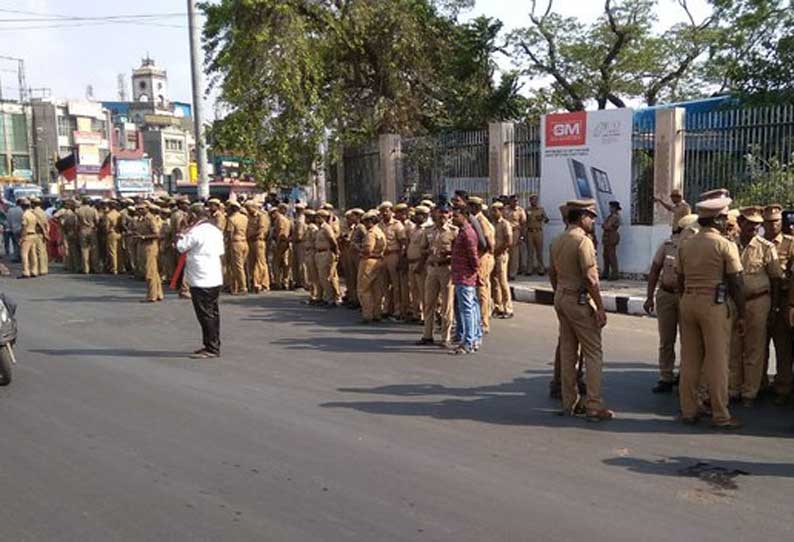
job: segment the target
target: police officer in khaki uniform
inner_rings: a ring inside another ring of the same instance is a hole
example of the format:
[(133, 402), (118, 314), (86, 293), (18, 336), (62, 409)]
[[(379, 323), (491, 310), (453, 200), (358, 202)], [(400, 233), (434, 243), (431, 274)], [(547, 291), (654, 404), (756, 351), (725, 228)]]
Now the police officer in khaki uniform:
[(299, 202), (294, 205), (295, 215), (292, 224), (290, 239), (292, 246), (292, 279), (294, 288), (306, 288), (307, 277), (306, 276), (306, 260), (304, 246), (303, 246), (306, 230), (306, 223), (305, 214), (306, 204)]
[(378, 322), (382, 319), (382, 312), (383, 286), (382, 281), (383, 273), (382, 269), (383, 259), (387, 244), (386, 236), (378, 225), (380, 221), (380, 214), (376, 210), (371, 210), (362, 215), (362, 222), (367, 231), (362, 239), (357, 281), (359, 301), (361, 305), (362, 316), (365, 323)]
[(401, 291), (401, 304), (404, 312), (403, 319), (410, 322), (416, 320), (415, 316), (412, 312), (412, 301), (410, 287), (410, 279), (408, 271), (409, 266), (406, 255), (407, 245), (411, 235), (416, 226), (409, 218), (412, 211), (406, 203), (402, 202), (394, 205), (394, 211), (395, 219), (403, 225), (405, 239), (404, 246), (398, 265), (398, 271), (400, 275)]
[[(562, 399), (562, 411), (570, 415), (585, 414), (590, 421), (611, 420), (615, 413), (605, 408), (601, 393), (603, 357), (601, 329), (608, 323), (601, 297), (595, 249), (588, 233), (592, 233), (597, 215), (595, 202), (591, 200), (573, 200), (566, 202), (568, 228), (555, 239), (551, 247), (550, 281), (555, 292), (554, 303), (559, 322)], [(580, 346), (584, 357), (587, 393), (583, 405), (577, 387), (577, 372), (578, 350)]]
[(361, 222), (364, 211), (359, 208), (349, 209), (345, 214), (346, 226), (340, 239), (340, 248), (342, 251), (341, 263), (344, 275), (346, 288), (345, 301), (346, 305), (355, 309), (359, 307), (357, 279), (358, 273), (359, 250), (366, 229)]
[(271, 217), (272, 236), (274, 244), (273, 267), (274, 280), (273, 285), (274, 289), (288, 290), (290, 286), (290, 261), (292, 256), (290, 240), (291, 224), (287, 214), (288, 208), (286, 204), (281, 203), (275, 209)]
[(21, 218), (22, 225), (20, 233), (20, 252), (22, 267), (22, 275), (18, 278), (30, 278), (38, 276), (38, 253), (37, 248), (39, 240), (38, 237), (38, 220), (35, 214), (30, 208), (30, 201), (25, 197), (17, 199), (17, 205), (24, 210)]
[(493, 308), (491, 286), (491, 277), (494, 266), (495, 229), (483, 212), (483, 200), (476, 196), (468, 198), (468, 209), (470, 222), (478, 234), (479, 244), (479, 264), (477, 286), (477, 293), (481, 311), (482, 325), (482, 330), (485, 335), (490, 332), (490, 321)]
[(49, 224), (49, 220), (47, 215), (41, 206), (41, 199), (35, 196), (30, 199), (31, 209), (36, 216), (37, 220), (37, 234), (38, 242), (36, 248), (38, 263), (38, 276), (44, 276), (48, 274), (48, 266), (49, 262), (48, 255), (48, 247), (50, 239)]
[(501, 318), (508, 319), (514, 317), (510, 290), (508, 280), (509, 252), (510, 248), (513, 244), (513, 230), (511, 224), (506, 221), (502, 214), (504, 207), (502, 202), (497, 201), (491, 204), (491, 219), (494, 225), (495, 233), (494, 262), (494, 269), (492, 275), (492, 287), (494, 302), (494, 312)]
[(114, 200), (109, 203), (109, 210), (105, 215), (103, 223), (105, 230), (105, 235), (107, 250), (106, 260), (107, 264), (107, 272), (114, 275), (118, 274), (119, 266), (119, 255), (121, 243), (121, 236), (120, 229), (121, 216), (117, 208), (117, 204)]
[(138, 241), (137, 237), (138, 215), (138, 208), (135, 204), (127, 206), (127, 217), (123, 224), (123, 236), (127, 251), (128, 273), (131, 276), (138, 276), (138, 268), (144, 264), (138, 258)]
[(314, 245), (315, 261), (324, 304), (329, 307), (337, 307), (341, 302), (341, 296), (337, 268), (339, 256), (339, 248), (335, 232), (330, 222), (331, 212), (326, 209), (322, 209), (317, 212), (318, 222), (318, 231), (316, 235)]
[(316, 212), (312, 209), (305, 210), (306, 228), (306, 232), (304, 240), (304, 248), (306, 260), (306, 273), (307, 281), (306, 290), (309, 294), (308, 305), (316, 305), (322, 303), (322, 290), (320, 286), (319, 279), (315, 257), (315, 247), (316, 237), (319, 230), (317, 223)]
[(161, 278), (158, 266), (159, 254), (159, 245), (161, 221), (157, 213), (159, 208), (153, 203), (143, 203), (138, 206), (140, 221), (138, 228), (138, 236), (139, 245), (143, 247), (144, 269), (147, 286), (147, 296), (142, 302), (153, 302), (162, 301), (164, 297)]
[(83, 274), (87, 274), (99, 271), (99, 263), (97, 251), (97, 229), (99, 221), (99, 216), (95, 208), (90, 205), (90, 199), (87, 197), (83, 197), (82, 204), (76, 211), (78, 222), (82, 269)]
[(452, 245), (458, 234), (458, 228), (451, 223), (451, 209), (445, 205), (440, 205), (433, 210), (433, 225), (424, 229), (422, 241), (422, 250), (423, 258), (419, 265), (426, 269), (424, 308), (424, 334), (417, 344), (422, 345), (434, 344), (433, 333), (437, 316), (441, 318), (440, 345), (445, 348), (451, 348), (451, 333), (454, 315), (454, 287), (451, 275)]
[[(773, 386), (775, 394), (774, 402), (779, 405), (785, 404), (790, 399), (794, 385), (794, 374), (792, 367), (794, 352), (792, 348), (792, 333), (788, 320), (788, 312), (789, 298), (791, 294), (790, 281), (792, 276), (791, 269), (794, 256), (794, 237), (782, 233), (782, 206), (778, 204), (766, 205), (763, 211), (764, 238), (772, 243), (775, 247), (783, 276), (779, 286), (778, 304), (771, 308), (770, 325), (768, 335), (774, 344), (776, 355), (776, 373)], [(766, 354), (763, 373), (762, 390), (767, 386), (767, 374), (770, 353), (767, 342)]]
[(249, 249), (247, 237), (248, 231), (248, 216), (242, 212), (240, 204), (236, 201), (228, 202), (229, 213), (227, 217), (226, 234), (230, 248), (229, 264), (230, 294), (235, 295), (244, 295), (248, 293), (246, 271)]
[[(652, 389), (653, 393), (670, 393), (677, 382), (674, 373), (676, 355), (675, 348), (679, 322), (679, 302), (680, 294), (676, 269), (677, 254), (682, 232), (697, 223), (697, 215), (691, 214), (681, 218), (676, 225), (670, 238), (661, 244), (654, 255), (648, 277), (646, 300), (643, 309), (649, 314), (656, 312), (659, 337), (659, 347), (658, 358), (660, 378), (656, 386)], [(659, 289), (655, 290), (658, 283)]]
[(248, 258), (248, 273), (253, 293), (258, 293), (270, 290), (270, 279), (267, 258), (267, 239), (270, 229), (270, 219), (267, 213), (263, 212), (254, 200), (249, 200), (244, 204), (248, 214), (247, 242), (249, 247)]
[(428, 218), (430, 209), (422, 204), (415, 208), (412, 220), (413, 226), (408, 238), (408, 243), (406, 251), (406, 256), (408, 267), (408, 283), (410, 291), (411, 307), (410, 313), (413, 323), (423, 323), (425, 317), (423, 309), (424, 302), (426, 271), (426, 266), (422, 265), (423, 251), (424, 225)]
[(742, 269), (746, 304), (743, 335), (739, 335), (735, 328), (731, 336), (729, 395), (731, 399), (741, 399), (745, 407), (751, 407), (761, 387), (766, 355), (767, 335), (767, 327), (770, 322), (770, 311), (772, 307), (778, 307), (780, 286), (783, 275), (774, 244), (758, 235), (758, 229), (763, 221), (761, 207), (751, 206), (740, 209), (741, 214), (738, 220), (740, 230), (739, 247)]
[[(182, 232), (184, 232), (190, 227), (190, 199), (184, 196), (181, 196), (176, 199), (176, 206), (171, 213), (170, 226), (173, 238), (176, 240), (176, 236)], [(183, 299), (191, 299), (190, 288), (183, 276), (180, 287), (179, 297)], [(175, 264), (179, 257), (174, 250)]]
[(384, 299), (384, 310), (387, 317), (396, 320), (402, 320), (406, 315), (406, 308), (402, 304), (402, 289), (407, 286), (402, 283), (402, 276), (400, 272), (400, 266), (407, 241), (403, 224), (396, 220), (393, 215), (393, 206), (391, 202), (386, 201), (381, 203), (378, 209), (382, 220), (378, 225), (386, 237), (387, 243), (382, 270), (383, 274), (382, 280)]
[[(690, 206), (684, 199), (681, 190), (676, 188), (670, 191), (670, 203), (667, 202), (655, 196), (653, 200), (661, 205), (673, 215), (671, 221), (673, 228), (677, 227), (681, 219), (686, 216), (692, 214)], [(706, 199), (701, 195), (701, 199)]]
[(504, 217), (511, 226), (513, 243), (509, 252), (509, 261), (508, 276), (509, 280), (515, 280), (516, 276), (526, 269), (522, 269), (522, 260), (527, 259), (525, 254), (527, 245), (524, 242), (526, 230), (527, 214), (519, 204), (517, 195), (511, 195), (503, 211)]
[(617, 280), (619, 275), (619, 269), (617, 252), (617, 248), (620, 240), (619, 229), (622, 224), (620, 215), (621, 207), (619, 202), (615, 201), (609, 202), (610, 210), (610, 214), (605, 220), (602, 226), (603, 231), (602, 240), (604, 251), (604, 267), (602, 279), (607, 280)]
[[(696, 206), (700, 231), (679, 245), (677, 265), (679, 288), (683, 292), (680, 302), (681, 358), (679, 391), (682, 423), (695, 424), (703, 413), (699, 411), (698, 385), (703, 374), (709, 390), (713, 424), (715, 428), (732, 429), (742, 426), (739, 421), (731, 417), (728, 407), (728, 376), (729, 352), (732, 316), (732, 306), (736, 309), (735, 333), (744, 334), (745, 301), (741, 273), (743, 269), (736, 244), (729, 241), (723, 236), (731, 198), (719, 197), (699, 202)], [(733, 298), (733, 304), (727, 303), (727, 297)]]
[(79, 252), (79, 242), (77, 228), (77, 217), (75, 213), (75, 200), (67, 199), (64, 203), (63, 211), (59, 218), (60, 225), (63, 239), (64, 257), (64, 265), (65, 271), (72, 273), (78, 273), (80, 269)]
[(545, 275), (545, 266), (543, 260), (543, 228), (549, 221), (544, 208), (538, 204), (538, 194), (531, 194), (529, 197), (530, 204), (526, 211), (527, 270), (527, 274), (531, 275), (534, 271), (539, 275)]

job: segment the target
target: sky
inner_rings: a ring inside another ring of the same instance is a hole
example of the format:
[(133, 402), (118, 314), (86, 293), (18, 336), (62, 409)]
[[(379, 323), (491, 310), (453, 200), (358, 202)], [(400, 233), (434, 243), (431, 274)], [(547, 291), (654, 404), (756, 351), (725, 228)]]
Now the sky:
[[(0, 0), (0, 56), (24, 58), (28, 86), (35, 88), (49, 88), (55, 98), (85, 99), (87, 86), (92, 85), (95, 99), (114, 100), (118, 97), (117, 75), (124, 74), (128, 94), (130, 73), (147, 54), (168, 72), (171, 100), (191, 102), (188, 30), (185, 13), (186, 0), (137, 0), (131, 3), (112, 0)], [(527, 25), (531, 0), (477, 0), (475, 8), (463, 15), (463, 19), (484, 15), (501, 19), (505, 24), (505, 31)], [(131, 24), (106, 23), (101, 25), (59, 21), (41, 21), (47, 17), (86, 17), (164, 14), (176, 14), (172, 17)], [(555, 0), (555, 9), (565, 15), (579, 17), (586, 22), (595, 20), (603, 9), (603, 0)], [(16, 74), (7, 70), (16, 70), (16, 63), (0, 60), (0, 85), (4, 96), (17, 94)], [(680, 20), (682, 13), (675, 0), (659, 0), (659, 27), (664, 28)], [(707, 14), (707, 0), (688, 0), (696, 17)], [(38, 18), (32, 22), (12, 22), (8, 19)], [(499, 59), (500, 66), (510, 67), (509, 59)], [(213, 110), (210, 102), (207, 116), (211, 118)], [(538, 0), (538, 4), (545, 7), (545, 0)]]

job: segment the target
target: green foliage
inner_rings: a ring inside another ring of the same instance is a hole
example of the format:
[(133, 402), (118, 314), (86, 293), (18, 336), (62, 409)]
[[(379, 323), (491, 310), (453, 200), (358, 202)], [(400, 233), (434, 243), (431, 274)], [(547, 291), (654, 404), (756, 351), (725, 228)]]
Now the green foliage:
[(749, 177), (748, 182), (741, 184), (735, 198), (739, 206), (756, 205), (767, 205), (771, 203), (780, 203), (785, 208), (794, 208), (794, 153), (787, 162), (774, 157), (766, 159), (759, 156), (759, 150), (755, 149), (746, 158)]

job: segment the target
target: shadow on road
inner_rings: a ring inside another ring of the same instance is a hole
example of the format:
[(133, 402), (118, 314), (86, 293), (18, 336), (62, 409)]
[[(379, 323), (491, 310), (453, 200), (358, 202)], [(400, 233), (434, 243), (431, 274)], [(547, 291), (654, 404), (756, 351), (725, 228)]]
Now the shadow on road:
[(29, 352), (53, 356), (73, 356), (77, 357), (81, 356), (112, 357), (143, 358), (186, 358), (187, 354), (183, 351), (145, 350), (110, 348), (104, 348), (88, 349), (75, 348), (71, 349), (30, 349)]

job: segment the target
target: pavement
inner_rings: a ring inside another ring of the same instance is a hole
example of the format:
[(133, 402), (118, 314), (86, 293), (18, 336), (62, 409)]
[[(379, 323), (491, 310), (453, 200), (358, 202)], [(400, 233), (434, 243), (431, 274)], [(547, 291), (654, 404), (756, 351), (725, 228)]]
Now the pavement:
[[(647, 282), (635, 280), (615, 280), (613, 281), (601, 281), (600, 285), (604, 307), (607, 312), (645, 316), (644, 306)], [(513, 299), (519, 302), (538, 303), (553, 305), (554, 294), (547, 275), (523, 275), (510, 282)]]
[(220, 360), (189, 361), (185, 354), (198, 346), (198, 329), (190, 304), (169, 293), (164, 304), (143, 305), (144, 284), (124, 277), (54, 275), (35, 280), (0, 279), (0, 288), (19, 303), (20, 336), (13, 384), (0, 390), (3, 437), (0, 441), (0, 539), (17, 542), (212, 541), (448, 541), (453, 542), (602, 540), (612, 542), (790, 540), (794, 534), (791, 505), (794, 488), (794, 409), (763, 405), (734, 412), (748, 424), (736, 434), (716, 433), (705, 425), (690, 428), (676, 422), (676, 396), (649, 393), (656, 379), (656, 325), (652, 320), (611, 313), (604, 334), (606, 358), (604, 396), (619, 418), (603, 425), (556, 415), (560, 404), (546, 397), (557, 330), (552, 307), (518, 303), (514, 320), (497, 320), (478, 355), (455, 357), (431, 347), (414, 347), (420, 328), (401, 324), (360, 325), (354, 311), (307, 308), (294, 291), (221, 299), (223, 356)]

